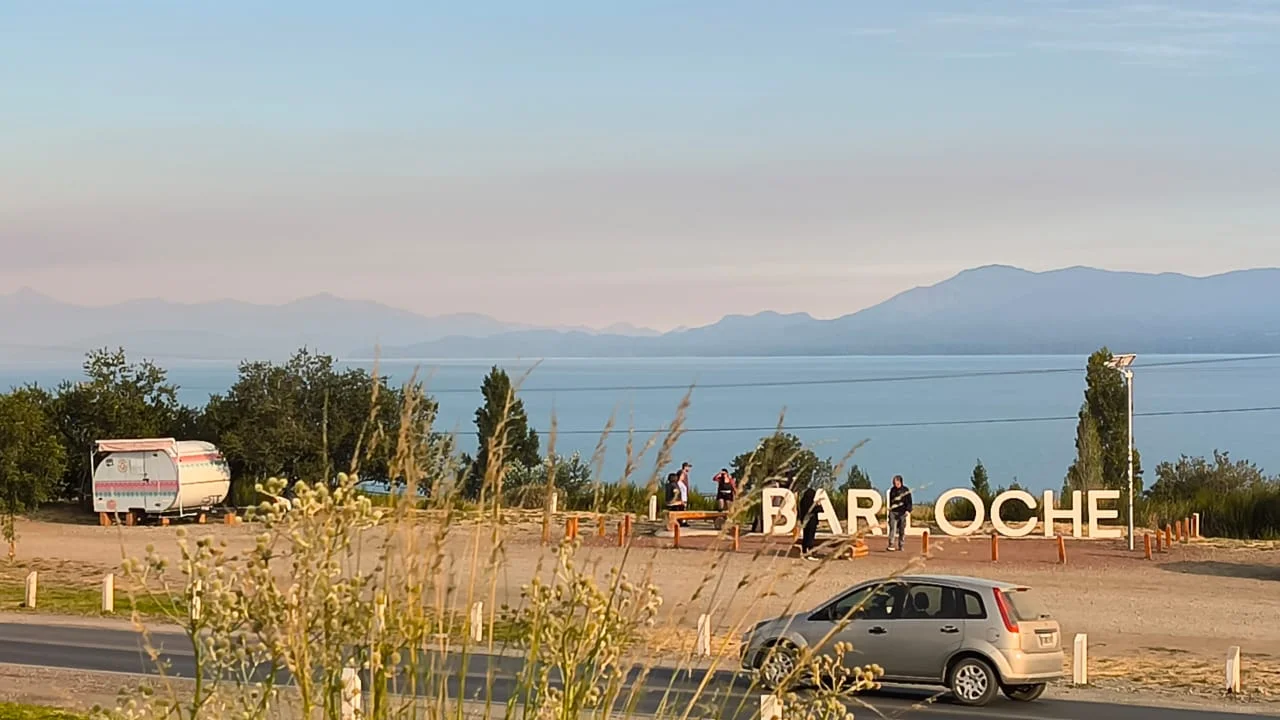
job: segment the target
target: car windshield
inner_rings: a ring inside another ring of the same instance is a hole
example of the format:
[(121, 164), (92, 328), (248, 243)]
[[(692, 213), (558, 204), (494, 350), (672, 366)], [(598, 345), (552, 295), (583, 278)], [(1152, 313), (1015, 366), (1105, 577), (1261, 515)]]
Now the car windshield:
[(1002, 594), (1015, 619), (1019, 621), (1033, 621), (1050, 619), (1052, 617), (1040, 602), (1038, 596), (1028, 589), (1024, 588), (1009, 590), (1003, 590)]

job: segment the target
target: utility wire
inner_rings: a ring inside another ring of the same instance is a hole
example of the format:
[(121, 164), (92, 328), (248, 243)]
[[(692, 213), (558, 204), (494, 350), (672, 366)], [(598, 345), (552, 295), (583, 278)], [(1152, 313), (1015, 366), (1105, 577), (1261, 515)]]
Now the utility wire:
[[(1043, 416), (917, 421), (865, 423), (765, 426), (735, 426), (682, 428), (680, 433), (776, 432), (780, 429), (785, 432), (800, 431), (880, 429), (1034, 423), (1076, 421), (1080, 419), (1078, 415), (1063, 416)], [(1280, 405), (1234, 408), (1136, 412), (1133, 417), (1166, 417), (1216, 415), (1273, 412), (1280, 411)], [(600, 435), (602, 430), (556, 430), (555, 435)], [(634, 430), (639, 434), (668, 433), (670, 427), (653, 430)], [(550, 435), (548, 431), (538, 431), (543, 435)], [(624, 431), (614, 430), (614, 434)]]

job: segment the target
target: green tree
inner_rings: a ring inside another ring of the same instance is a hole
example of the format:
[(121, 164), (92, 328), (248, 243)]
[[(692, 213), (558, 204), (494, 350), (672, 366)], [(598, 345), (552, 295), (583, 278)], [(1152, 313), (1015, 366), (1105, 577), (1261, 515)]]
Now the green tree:
[(85, 380), (77, 383), (65, 382), (60, 385), (52, 399), (49, 415), (56, 425), (68, 459), (58, 495), (69, 498), (79, 497), (87, 491), (90, 475), (89, 454), (97, 440), (119, 438), (144, 438), (173, 436), (186, 413), (177, 400), (177, 386), (169, 382), (166, 371), (147, 359), (131, 364), (123, 349), (112, 351), (101, 349), (88, 354), (83, 366)]
[[(497, 460), (504, 466), (519, 463), (528, 468), (536, 468), (544, 463), (539, 451), (539, 439), (535, 430), (530, 427), (523, 403), (516, 394), (507, 372), (494, 365), (483, 381), (481, 388), (483, 403), (475, 412), (475, 425), (477, 429), (477, 456), (469, 464), (471, 469), (465, 491), (468, 498), (478, 498), (489, 476), (489, 462)], [(499, 474), (492, 480), (500, 483), (503, 479)]]
[[(987, 470), (980, 459), (978, 459), (972, 472), (970, 482), (972, 491), (982, 500), (984, 507), (989, 509), (996, 493), (991, 492)], [(947, 519), (954, 521), (973, 521), (976, 516), (976, 507), (968, 500), (961, 497), (950, 501), (944, 509)]]
[(829, 462), (824, 462), (811, 450), (805, 447), (799, 438), (790, 433), (778, 432), (761, 440), (755, 450), (738, 455), (732, 462), (732, 472), (747, 488), (756, 487), (771, 480), (798, 490), (812, 483), (823, 487), (830, 481), (833, 470)]
[[(261, 361), (241, 363), (236, 383), (223, 395), (212, 395), (199, 426), (207, 439), (217, 443), (232, 466), (235, 502), (253, 502), (252, 487), (259, 481), (273, 476), (287, 479), (332, 482), (337, 473), (356, 469), (364, 479), (388, 480), (388, 464), (401, 420), (400, 407), (404, 392), (390, 388), (386, 380), (359, 368), (339, 369), (332, 357), (301, 349), (282, 365)], [(436, 412), (436, 403), (425, 397), (416, 411), (428, 427)]]
[[(1113, 358), (1112, 353), (1104, 347), (1091, 355), (1087, 362), (1084, 402), (1079, 415), (1081, 424), (1086, 424), (1086, 418), (1092, 421), (1097, 434), (1101, 452), (1101, 482), (1103, 488), (1128, 490), (1128, 392), (1122, 372), (1107, 365)], [(1068, 471), (1068, 478), (1087, 479), (1092, 471), (1088, 468), (1075, 469), (1081, 454), (1081, 440), (1087, 436), (1087, 428), (1077, 428), (1077, 460)], [(1135, 493), (1140, 492), (1142, 471), (1139, 454), (1135, 447), (1133, 455)]]
[(1204, 494), (1224, 496), (1250, 490), (1276, 482), (1274, 478), (1268, 478), (1258, 466), (1246, 460), (1232, 461), (1228, 453), (1214, 450), (1212, 463), (1201, 457), (1182, 456), (1175, 462), (1162, 462), (1155, 468), (1156, 481), (1146, 493), (1148, 498), (1159, 501), (1191, 501)]
[(839, 490), (843, 494), (852, 489), (873, 489), (873, 485), (869, 475), (856, 464), (852, 464), (849, 469), (844, 482), (840, 485)]
[[(1000, 509), (1000, 518), (1007, 523), (1013, 523), (1029, 521), (1037, 512), (1023, 503), (1016, 502), (1006, 502)], [(992, 498), (1008, 491), (1027, 491), (1015, 478), (1007, 489), (1002, 487), (997, 489)]]
[(546, 501), (548, 486), (548, 474), (551, 466), (555, 467), (554, 489), (561, 493), (562, 500), (559, 506), (566, 509), (580, 505), (584, 500), (590, 502), (592, 495), (592, 474), (590, 465), (576, 452), (567, 458), (557, 455), (554, 459), (548, 458), (531, 467), (520, 461), (514, 461), (507, 467), (503, 480), (504, 500), (509, 505), (531, 508), (541, 508)]
[(15, 516), (35, 509), (39, 504), (55, 498), (66, 469), (66, 455), (57, 430), (46, 411), (48, 396), (36, 388), (21, 388), (0, 396), (0, 517), (3, 537), (9, 544), (11, 557), (16, 540)]
[(1094, 418), (1082, 409), (1080, 419), (1078, 423), (1076, 440), (1077, 458), (1070, 468), (1064, 481), (1062, 496), (1067, 497), (1074, 491), (1086, 491), (1104, 488), (1103, 450)]

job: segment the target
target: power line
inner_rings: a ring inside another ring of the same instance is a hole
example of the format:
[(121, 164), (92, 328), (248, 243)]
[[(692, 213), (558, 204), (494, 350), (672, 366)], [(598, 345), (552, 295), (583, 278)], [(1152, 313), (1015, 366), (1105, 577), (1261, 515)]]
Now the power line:
[[(681, 433), (717, 433), (756, 432), (772, 433), (780, 429), (785, 432), (831, 430), (893, 429), (908, 428), (1010, 424), (1078, 421), (1078, 415), (1062, 416), (1043, 416), (915, 421), (868, 423), (829, 424), (778, 426), (735, 426), (684, 428)], [(1134, 417), (1166, 417), (1216, 415), (1273, 412), (1280, 411), (1280, 405), (1233, 408), (1136, 412)], [(558, 430), (555, 435), (600, 435), (603, 430)], [(639, 434), (653, 434), (669, 432), (669, 427), (655, 430), (635, 430)], [(626, 430), (615, 430), (612, 434), (625, 433)], [(538, 431), (542, 435), (549, 435), (549, 431)]]

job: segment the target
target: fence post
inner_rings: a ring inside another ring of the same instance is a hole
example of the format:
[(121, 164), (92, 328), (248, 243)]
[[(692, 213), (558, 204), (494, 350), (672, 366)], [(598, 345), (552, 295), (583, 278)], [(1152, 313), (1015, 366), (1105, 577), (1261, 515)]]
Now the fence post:
[(994, 563), (999, 561), (999, 552), (998, 545), (999, 535), (993, 533), (991, 537), (991, 561)]
[(1074, 685), (1088, 685), (1088, 663), (1087, 634), (1075, 634), (1073, 646), (1073, 666), (1072, 681)]
[(348, 667), (343, 670), (341, 678), (342, 684), (342, 692), (340, 713), (342, 720), (357, 720), (362, 714), (362, 708), (363, 690), (362, 681), (356, 669), (352, 667)]
[(550, 513), (553, 514), (557, 513), (558, 505), (558, 493), (552, 490), (549, 500)]
[(698, 630), (696, 651), (696, 655), (703, 657), (709, 657), (711, 653), (710, 615), (706, 614), (700, 614), (698, 621)]
[(648, 516), (649, 521), (656, 521), (658, 508), (657, 495), (650, 495), (649, 499)]
[(633, 522), (632, 517), (629, 513), (623, 517), (624, 527), (624, 536), (628, 541), (632, 535)]
[(114, 575), (109, 573), (104, 576), (102, 583), (102, 612), (108, 614), (114, 613)]
[(1192, 535), (1194, 538), (1198, 538), (1202, 537), (1201, 532), (1201, 514), (1197, 512), (1192, 514), (1192, 528), (1193, 530)]
[(604, 514), (598, 514), (597, 519), (597, 536), (603, 539), (606, 535), (606, 520)]
[(626, 536), (625, 529), (625, 520), (620, 520), (618, 527), (617, 544), (620, 548), (625, 546), (625, 540)]
[(672, 521), (673, 541), (673, 549), (679, 549), (680, 545), (680, 525), (678, 521)]
[(1157, 528), (1155, 535), (1155, 553), (1163, 553), (1162, 536), (1161, 531)]
[(1064, 536), (1058, 534), (1057, 539), (1057, 547), (1059, 564), (1065, 565), (1067, 562), (1067, 558), (1065, 540)]
[(483, 642), (484, 630), (483, 602), (476, 601), (471, 608), (471, 618), (470, 622), (471, 636), (472, 641), (478, 643)]
[(760, 695), (760, 709), (759, 720), (783, 720), (783, 702), (780, 696), (772, 694)]
[(1237, 646), (1233, 646), (1228, 649), (1226, 664), (1226, 692), (1233, 694), (1237, 694), (1241, 693), (1241, 663), (1240, 648)]
[(921, 554), (926, 556), (929, 554), (930, 538), (930, 533), (926, 528), (921, 535)]
[(1171, 551), (1173, 546), (1172, 531), (1172, 525), (1166, 522), (1165, 531), (1165, 545), (1167, 551)]
[(36, 571), (32, 571), (26, 576), (25, 587), (25, 607), (29, 609), (35, 608), (37, 603), (38, 585), (38, 575)]
[(1152, 545), (1150, 533), (1144, 533), (1144, 555), (1146, 560), (1152, 560)]
[(733, 551), (737, 553), (740, 549), (740, 525), (735, 524), (732, 529), (732, 533)]

